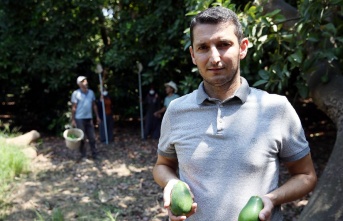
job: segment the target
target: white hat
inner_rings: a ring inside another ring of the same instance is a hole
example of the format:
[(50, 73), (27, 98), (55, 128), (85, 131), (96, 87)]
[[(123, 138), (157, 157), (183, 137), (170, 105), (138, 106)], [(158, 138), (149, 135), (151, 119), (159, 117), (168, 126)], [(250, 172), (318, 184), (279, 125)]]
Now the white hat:
[(169, 86), (173, 88), (175, 93), (177, 93), (177, 89), (178, 91), (177, 86), (173, 81), (171, 81), (169, 82), (164, 84), (165, 86)]
[(86, 79), (86, 77), (84, 76), (79, 76), (77, 79), (77, 84), (79, 85), (82, 81)]

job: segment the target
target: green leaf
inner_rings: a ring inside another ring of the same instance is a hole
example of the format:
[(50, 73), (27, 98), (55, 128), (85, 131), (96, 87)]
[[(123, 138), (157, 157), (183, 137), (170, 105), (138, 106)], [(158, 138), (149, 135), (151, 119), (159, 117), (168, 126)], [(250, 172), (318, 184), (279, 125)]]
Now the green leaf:
[(262, 36), (257, 40), (260, 41), (262, 43), (263, 43), (268, 39), (268, 35), (264, 35)]
[(301, 63), (303, 59), (303, 55), (301, 50), (297, 50), (297, 51), (289, 56), (288, 59), (291, 63), (295, 63), (299, 64)]
[(299, 83), (296, 83), (296, 87), (298, 88), (298, 91), (301, 97), (303, 98), (307, 98), (309, 93), (308, 87), (303, 84)]
[(262, 79), (267, 80), (269, 79), (270, 73), (264, 70), (259, 70), (258, 74)]
[(326, 30), (333, 35), (336, 35), (337, 31), (335, 27), (332, 23), (329, 23), (325, 25), (324, 28)]
[(266, 14), (265, 16), (268, 17), (272, 17), (279, 13), (281, 10), (279, 9), (277, 9), (271, 12)]
[(253, 87), (255, 87), (259, 86), (268, 82), (269, 81), (265, 80), (261, 79), (263, 80), (259, 80), (253, 84)]

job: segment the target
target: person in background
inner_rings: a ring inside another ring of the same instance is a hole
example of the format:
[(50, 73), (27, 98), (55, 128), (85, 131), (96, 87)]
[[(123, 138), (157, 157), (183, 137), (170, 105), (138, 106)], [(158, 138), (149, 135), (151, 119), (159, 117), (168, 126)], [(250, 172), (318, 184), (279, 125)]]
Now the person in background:
[[(103, 143), (107, 142), (106, 141), (106, 132), (107, 134), (108, 143), (113, 142), (113, 126), (114, 122), (113, 117), (113, 109), (112, 100), (106, 88), (100, 96), (100, 98), (97, 103), (98, 111), (101, 121), (99, 125), (100, 131), (100, 141)], [(105, 111), (105, 115), (106, 119), (104, 120), (103, 113), (103, 103), (104, 101)], [(107, 132), (105, 129), (105, 122), (106, 120), (106, 126)]]
[(172, 100), (173, 100), (180, 97), (178, 94), (176, 94), (178, 90), (177, 87), (176, 83), (173, 82), (173, 81), (169, 81), (171, 82), (165, 83), (165, 90), (167, 95), (166, 96), (164, 99), (163, 107), (154, 113), (154, 116), (160, 118), (162, 118), (163, 115), (167, 109), (167, 108)]
[[(240, 60), (246, 58), (249, 42), (243, 35), (242, 27), (235, 12), (223, 7), (212, 7), (200, 13), (192, 19), (190, 27), (191, 44), (189, 48), (192, 61), (196, 65), (203, 80), (199, 85), (198, 89), (173, 101), (168, 107), (162, 121), (157, 160), (153, 170), (154, 179), (164, 190), (164, 205), (168, 210), (170, 220), (205, 221), (213, 220), (218, 221), (237, 221), (239, 214), (251, 196), (261, 196), (264, 207), (259, 213), (259, 219), (263, 221), (282, 221), (281, 204), (296, 200), (304, 196), (314, 189), (317, 179), (308, 144), (298, 115), (286, 97), (269, 93), (249, 86), (247, 80), (240, 75)], [(170, 197), (173, 185), (180, 180), (187, 184), (194, 197), (194, 201), (190, 212), (184, 216), (174, 216), (170, 210)], [(279, 174), (281, 163), (288, 169), (290, 177), (286, 182), (279, 186)]]
[(154, 113), (160, 109), (161, 107), (161, 100), (158, 94), (153, 87), (151, 87), (143, 102), (144, 107), (145, 111), (144, 123), (144, 139), (146, 140), (150, 135), (152, 139), (158, 139), (160, 135), (160, 132), (161, 118), (155, 116)]
[[(86, 76), (79, 76), (77, 79), (77, 84), (80, 88), (73, 92), (71, 98), (72, 108), (71, 113), (72, 111), (72, 126), (81, 129), (84, 133), (89, 142), (93, 160), (97, 159), (97, 153), (95, 133), (94, 125), (93, 120), (93, 112), (94, 110), (98, 125), (101, 121), (98, 112), (94, 91), (88, 88), (88, 82)], [(87, 153), (85, 145), (85, 140), (81, 140), (80, 150), (81, 156), (80, 160), (83, 161), (87, 159)]]

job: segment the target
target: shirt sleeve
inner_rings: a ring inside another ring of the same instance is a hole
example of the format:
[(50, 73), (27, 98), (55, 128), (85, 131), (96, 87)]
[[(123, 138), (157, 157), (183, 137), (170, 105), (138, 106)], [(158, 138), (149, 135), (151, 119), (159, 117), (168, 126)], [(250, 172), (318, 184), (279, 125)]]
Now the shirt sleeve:
[(72, 104), (73, 103), (77, 103), (77, 95), (76, 97), (77, 91), (74, 91), (72, 94), (71, 99)]
[(158, 149), (158, 154), (159, 154), (166, 157), (175, 158), (177, 157), (176, 153), (175, 148), (172, 142), (172, 128), (171, 116), (172, 108), (167, 108), (167, 109), (164, 116), (162, 120), (161, 129), (161, 135), (159, 140)]
[(281, 161), (285, 162), (289, 162), (298, 160), (306, 156), (310, 151), (309, 145), (307, 140), (299, 117), (292, 105), (288, 101), (285, 97), (286, 102), (284, 102), (284, 107), (282, 115), (280, 126), (282, 141), (281, 149), (279, 155)]
[(94, 91), (90, 90), (91, 92), (92, 97), (92, 101), (95, 101), (96, 100), (95, 96)]

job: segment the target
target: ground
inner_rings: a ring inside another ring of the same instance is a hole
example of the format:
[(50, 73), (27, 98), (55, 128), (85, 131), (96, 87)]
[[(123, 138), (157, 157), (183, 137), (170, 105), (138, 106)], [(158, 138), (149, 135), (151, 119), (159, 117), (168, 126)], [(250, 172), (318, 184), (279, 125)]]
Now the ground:
[[(115, 220), (109, 217), (115, 218), (119, 221), (165, 221), (167, 216), (166, 210), (162, 206), (162, 190), (154, 181), (152, 175), (152, 169), (156, 159), (157, 141), (149, 139), (145, 141), (140, 139), (140, 132), (139, 127), (115, 127), (115, 141), (107, 145), (97, 142), (100, 158), (97, 162), (90, 159), (85, 162), (76, 162), (79, 156), (77, 151), (66, 148), (64, 139), (60, 137), (42, 136), (42, 143), (37, 146), (39, 155), (33, 162), (32, 167), (33, 173), (17, 179), (11, 193), (8, 206), (6, 210), (8, 217), (3, 221), (51, 220), (52, 214), (59, 210), (67, 221), (79, 220)], [(324, 169), (334, 142), (335, 136), (333, 125), (325, 119), (316, 120), (310, 119), (311, 123), (304, 121), (306, 135), (310, 143), (316, 171), (319, 177)], [(305, 206), (310, 194), (300, 200), (283, 205), (285, 221), (294, 221)], [(279, 179), (283, 182), (288, 177), (286, 172), (283, 168)], [(39, 215), (44, 218), (38, 219)]]

